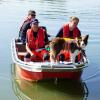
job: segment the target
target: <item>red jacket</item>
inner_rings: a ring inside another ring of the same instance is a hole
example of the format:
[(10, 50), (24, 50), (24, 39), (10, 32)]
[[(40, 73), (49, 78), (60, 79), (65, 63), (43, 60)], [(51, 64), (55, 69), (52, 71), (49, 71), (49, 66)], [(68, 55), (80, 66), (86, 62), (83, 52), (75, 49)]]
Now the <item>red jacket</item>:
[(71, 56), (69, 51), (67, 51), (61, 50), (57, 57), (58, 62), (59, 61), (59, 57), (62, 53), (63, 55), (64, 53), (65, 59), (64, 61), (68, 61), (69, 63), (70, 59), (70, 55)]
[[(62, 50), (61, 51), (57, 56), (57, 61), (59, 61), (59, 57), (62, 53), (65, 57), (64, 61), (68, 61), (67, 62), (71, 61), (71, 56), (70, 51), (66, 51)], [(82, 57), (82, 54), (80, 52), (77, 56), (77, 62), (81, 61)]]
[[(65, 24), (63, 27), (63, 37), (65, 38), (69, 38), (69, 24)], [(73, 31), (73, 38), (80, 37), (80, 32), (78, 28), (76, 27)]]
[(27, 33), (27, 37), (28, 41), (27, 41), (29, 48), (34, 50), (37, 49), (38, 49), (45, 46), (45, 40), (44, 42), (45, 36), (45, 30), (41, 28), (39, 28), (37, 35), (36, 39), (35, 37), (34, 39), (34, 33), (32, 29), (28, 29)]

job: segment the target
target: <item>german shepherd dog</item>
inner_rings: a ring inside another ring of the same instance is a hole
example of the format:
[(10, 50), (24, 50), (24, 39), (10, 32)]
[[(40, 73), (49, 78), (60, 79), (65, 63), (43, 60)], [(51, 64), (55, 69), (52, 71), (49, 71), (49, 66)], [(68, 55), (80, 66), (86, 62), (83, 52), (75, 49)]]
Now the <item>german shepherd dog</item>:
[[(53, 39), (50, 43), (50, 61), (53, 62), (57, 62), (57, 56), (60, 52), (62, 50), (66, 51), (70, 51), (71, 56), (70, 59), (71, 62), (75, 63), (75, 59), (79, 53), (79, 52), (83, 52), (85, 47), (87, 46), (88, 42), (89, 35), (85, 35), (87, 36), (81, 37), (81, 39), (71, 39), (67, 40), (69, 39), (60, 38), (58, 37)], [(60, 59), (61, 57), (60, 61), (64, 61), (64, 55), (61, 55)]]

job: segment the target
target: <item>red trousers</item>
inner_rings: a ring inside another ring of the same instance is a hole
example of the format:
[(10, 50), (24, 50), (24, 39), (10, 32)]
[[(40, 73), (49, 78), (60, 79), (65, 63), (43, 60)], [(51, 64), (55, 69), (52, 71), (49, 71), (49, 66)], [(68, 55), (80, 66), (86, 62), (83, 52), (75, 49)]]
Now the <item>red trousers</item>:
[(32, 51), (34, 55), (33, 56), (32, 58), (31, 56), (31, 61), (39, 62), (43, 62), (44, 61), (44, 57), (45, 55), (49, 55), (49, 52), (46, 50), (44, 49), (40, 51)]

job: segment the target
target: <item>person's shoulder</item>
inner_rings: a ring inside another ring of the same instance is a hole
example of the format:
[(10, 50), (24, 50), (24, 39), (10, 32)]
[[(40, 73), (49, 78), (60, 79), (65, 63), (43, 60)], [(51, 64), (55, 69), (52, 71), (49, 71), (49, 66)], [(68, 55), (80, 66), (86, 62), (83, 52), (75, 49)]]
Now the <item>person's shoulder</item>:
[(31, 33), (32, 31), (32, 29), (28, 29), (27, 32), (27, 33)]
[(46, 31), (43, 27), (39, 26), (39, 30), (45, 33), (46, 33)]
[(63, 24), (63, 26), (69, 26), (69, 22), (66, 22), (68, 23)]
[(30, 27), (30, 22), (29, 21), (25, 21), (23, 24), (23, 28)]
[(80, 30), (77, 26), (76, 28), (80, 33)]

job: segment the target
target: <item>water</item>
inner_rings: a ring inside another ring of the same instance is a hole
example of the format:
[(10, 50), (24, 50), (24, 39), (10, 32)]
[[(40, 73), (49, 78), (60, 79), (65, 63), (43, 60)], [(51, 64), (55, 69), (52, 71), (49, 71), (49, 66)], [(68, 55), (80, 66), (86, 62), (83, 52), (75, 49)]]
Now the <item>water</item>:
[[(0, 58), (0, 63), (1, 67), (0, 72), (0, 81), (1, 79), (0, 85), (1, 83), (0, 90), (0, 100), (8, 100), (6, 99), (13, 100), (18, 100), (18, 98), (23, 98), (22, 96), (20, 97), (20, 89), (21, 89), (23, 93), (24, 90), (24, 96), (25, 94), (27, 95), (23, 97), (27, 100), (45, 100), (49, 99), (68, 100), (82, 100), (87, 97), (87, 100), (99, 100), (100, 96), (99, 94), (100, 92), (100, 62), (99, 64), (100, 58), (100, 52), (99, 54), (100, 46), (100, 36), (99, 32), (100, 24), (100, 1), (92, 0), (41, 0), (0, 0), (0, 36), (0, 53), (1, 51)], [(88, 89), (88, 96), (87, 93), (83, 93), (85, 87), (82, 85), (80, 85), (84, 83), (73, 83), (76, 85), (72, 85), (73, 82), (68, 81), (66, 82), (61, 81), (57, 84), (56, 85), (54, 81), (40, 82), (37, 84), (28, 83), (21, 80), (12, 80), (11, 71), (11, 65), (12, 61), (11, 56), (11, 49), (10, 47), (11, 39), (17, 36), (18, 34), (18, 30), (23, 19), (29, 9), (33, 9), (36, 10), (37, 14), (37, 18), (39, 19), (40, 23), (40, 25), (43, 25), (47, 27), (48, 31), (48, 33), (55, 36), (57, 33), (59, 29), (64, 23), (68, 21), (70, 16), (74, 15), (80, 18), (80, 22), (79, 25), (78, 25), (82, 33), (82, 35), (88, 34), (90, 35), (89, 39), (89, 43), (86, 49), (86, 51), (89, 61), (89, 65), (84, 71), (83, 76), (82, 74), (82, 79), (85, 83)], [(23, 84), (21, 88), (20, 86), (21, 82)], [(17, 95), (16, 92), (16, 88), (17, 90)]]

